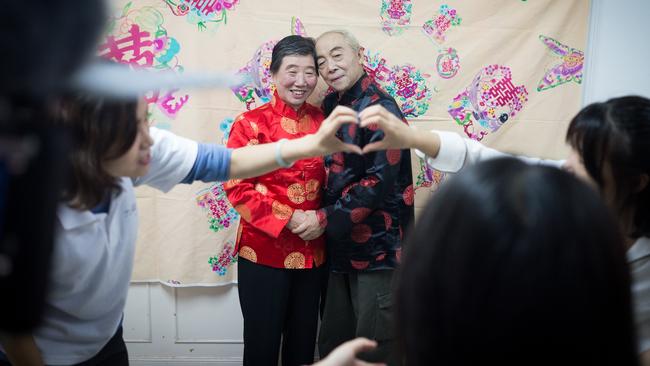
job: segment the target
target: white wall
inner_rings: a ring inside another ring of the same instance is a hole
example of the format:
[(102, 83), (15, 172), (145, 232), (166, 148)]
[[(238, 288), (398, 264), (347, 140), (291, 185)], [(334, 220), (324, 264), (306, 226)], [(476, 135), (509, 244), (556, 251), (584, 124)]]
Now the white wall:
[[(235, 285), (218, 288), (195, 288), (173, 289), (157, 284), (133, 284), (131, 288), (125, 316), (124, 331), (133, 365), (241, 365), (242, 335), (242, 322)], [(650, 97), (650, 0), (593, 0), (591, 14), (588, 46), (585, 57), (584, 104), (626, 94), (637, 94)]]
[(242, 361), (243, 342), (242, 337), (243, 321), (239, 306), (236, 286), (230, 285), (219, 287), (173, 288), (156, 283), (147, 284), (133, 283), (130, 288), (125, 311), (124, 326), (124, 336), (128, 349), (132, 366), (176, 366), (181, 365), (204, 366), (210, 365), (231, 366), (241, 365)]
[(588, 47), (585, 57), (584, 104), (590, 103), (628, 94), (635, 94), (650, 97), (650, 0), (592, 0)]

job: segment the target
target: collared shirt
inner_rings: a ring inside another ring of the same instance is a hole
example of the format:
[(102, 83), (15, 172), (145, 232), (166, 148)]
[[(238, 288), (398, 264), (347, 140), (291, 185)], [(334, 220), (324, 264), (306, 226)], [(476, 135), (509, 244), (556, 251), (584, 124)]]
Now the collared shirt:
[[(413, 202), (414, 196), (412, 181), (410, 150), (387, 150), (360, 156), (355, 154), (337, 153), (327, 157), (325, 163), (328, 170), (328, 178), (320, 218), (327, 223), (326, 230), (330, 270), (337, 272), (346, 272), (362, 270), (394, 269), (400, 261), (402, 234), (414, 216)], [(368, 76), (364, 74), (354, 85), (340, 97), (336, 92), (329, 94), (323, 102), (323, 110), (326, 115), (330, 114), (337, 105), (349, 106), (358, 112), (371, 105), (379, 104), (400, 118), (404, 118), (395, 100), (386, 93)], [(348, 125), (341, 128), (336, 134), (345, 142), (355, 144), (361, 147), (383, 138), (383, 132), (375, 129), (360, 129), (355, 125)]]
[[(111, 194), (109, 212), (101, 213), (74, 209), (64, 203), (58, 207), (55, 244), (53, 249), (51, 270), (42, 323), (32, 334), (46, 364), (76, 364), (87, 360), (99, 352), (115, 333), (121, 321), (133, 267), (138, 221), (138, 216), (132, 179), (122, 177), (119, 181), (121, 192)], [(151, 135), (154, 140), (150, 173), (138, 180), (135, 184), (148, 184), (165, 191), (170, 189), (187, 175), (196, 160), (197, 152), (196, 142), (176, 136), (168, 132), (151, 128)], [(213, 166), (210, 168), (222, 171), (216, 176), (227, 177), (227, 166)], [(222, 149), (223, 154), (227, 154), (227, 149)]]
[[(259, 177), (241, 180), (232, 180), (224, 184), (224, 189), (230, 202), (241, 216), (240, 225), (241, 235), (238, 241), (239, 256), (256, 263), (277, 268), (295, 269), (310, 268), (321, 265), (325, 259), (325, 245), (323, 236), (311, 241), (305, 241), (285, 227), (289, 221), (295, 209), (314, 210), (320, 207), (325, 174), (323, 159), (319, 157), (296, 161), (292, 167), (277, 170)], [(317, 131), (323, 119), (322, 112), (317, 108), (306, 103), (297, 111), (282, 101), (276, 93), (270, 102), (253, 110), (244, 113), (236, 118), (231, 130), (227, 146), (233, 148), (244, 146), (274, 142), (283, 139), (295, 139)]]

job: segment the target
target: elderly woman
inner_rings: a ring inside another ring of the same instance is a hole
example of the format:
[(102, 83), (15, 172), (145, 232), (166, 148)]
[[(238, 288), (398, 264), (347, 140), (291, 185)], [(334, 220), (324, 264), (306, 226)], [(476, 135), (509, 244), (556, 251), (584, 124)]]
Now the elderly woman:
[[(283, 365), (302, 365), (312, 363), (316, 335), (321, 281), (326, 272), (323, 268), (325, 257), (325, 245), (322, 230), (300, 236), (295, 233), (308, 214), (312, 216), (320, 204), (322, 187), (326, 177), (323, 158), (302, 159), (290, 165), (278, 157), (278, 163), (285, 168), (257, 178), (231, 181), (224, 185), (229, 200), (241, 215), (238, 274), (239, 280), (239, 296), (244, 322), (244, 365), (277, 365), (281, 338)], [(236, 147), (299, 138), (316, 132), (324, 118), (319, 108), (305, 102), (316, 86), (318, 78), (314, 40), (298, 36), (288, 36), (277, 43), (272, 52), (271, 73), (276, 89), (270, 103), (244, 113), (237, 118), (231, 130), (228, 147)], [(339, 115), (351, 112), (342, 108), (338, 110)]]

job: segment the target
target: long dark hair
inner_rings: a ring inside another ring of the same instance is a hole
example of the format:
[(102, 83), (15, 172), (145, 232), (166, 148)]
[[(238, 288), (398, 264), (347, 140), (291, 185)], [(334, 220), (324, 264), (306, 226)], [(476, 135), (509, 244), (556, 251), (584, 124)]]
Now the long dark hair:
[(138, 130), (137, 99), (110, 99), (88, 96), (73, 96), (63, 98), (55, 112), (57, 123), (70, 129), (74, 138), (74, 144), (70, 156), (71, 168), (72, 172), (69, 187), (64, 191), (63, 199), (71, 206), (78, 209), (89, 209), (94, 207), (98, 204), (109, 194), (120, 190), (118, 183), (119, 178), (111, 176), (103, 167), (103, 161), (117, 158), (128, 151), (136, 139)]
[[(634, 212), (632, 232), (624, 233), (631, 237), (650, 236), (650, 183), (640, 190), (643, 178), (647, 179), (650, 174), (650, 99), (637, 96), (627, 96), (585, 106), (572, 120), (566, 135), (567, 141), (580, 155), (589, 174), (598, 184), (603, 192), (609, 188), (614, 194), (614, 203), (619, 214)], [(613, 179), (614, 187), (605, 187), (605, 171), (610, 171)]]
[(609, 211), (595, 191), (566, 172), (549, 167), (532, 166), (511, 158), (486, 161), (469, 168), (443, 186), (431, 200), (405, 244), (403, 262), (398, 272), (397, 321), (400, 343), (407, 365), (554, 365), (558, 364), (621, 365), (637, 365), (636, 348), (630, 298), (630, 282), (621, 235)]

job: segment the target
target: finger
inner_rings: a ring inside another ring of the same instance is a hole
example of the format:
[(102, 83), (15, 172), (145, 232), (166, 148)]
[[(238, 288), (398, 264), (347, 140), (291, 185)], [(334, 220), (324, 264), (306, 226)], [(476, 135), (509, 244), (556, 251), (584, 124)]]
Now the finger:
[(357, 124), (357, 119), (356, 114), (351, 116), (349, 115), (341, 116), (331, 119), (329, 123), (324, 126), (324, 131), (329, 135), (334, 135), (338, 129), (342, 126), (346, 124)]
[(340, 148), (339, 150), (345, 152), (350, 153), (354, 153), (360, 155), (364, 154), (363, 153), (362, 149), (357, 145), (345, 143), (341, 143)]
[(335, 120), (339, 118), (343, 118), (347, 117), (357, 122), (358, 118), (357, 119), (357, 114), (354, 110), (344, 107), (340, 106), (330, 113), (330, 115), (323, 121), (323, 125), (328, 125), (335, 121)]
[(316, 239), (319, 235), (316, 229), (315, 231), (312, 226), (310, 228), (306, 230), (306, 231), (299, 235), (302, 239), (307, 241)]
[(310, 232), (309, 234), (301, 236), (302, 239), (306, 241), (310, 241), (315, 239), (318, 237)]
[(292, 216), (291, 221), (293, 221), (295, 225), (296, 226), (302, 223), (306, 220), (306, 215), (302, 213), (299, 213), (299, 214)]
[(375, 115), (380, 114), (384, 111), (386, 111), (386, 109), (382, 106), (378, 104), (374, 105), (373, 105), (366, 108), (361, 111), (359, 117), (362, 118), (372, 115)]
[(308, 240), (313, 240), (321, 236), (324, 232), (324, 230), (320, 228), (318, 228), (312, 232), (311, 238)]
[(302, 239), (302, 240), (307, 241), (313, 240), (310, 235), (302, 234), (298, 236)]
[(304, 239), (307, 240), (314, 240), (321, 236), (323, 234), (319, 232), (314, 232), (309, 235), (308, 239)]
[(365, 145), (361, 152), (364, 154), (385, 150), (389, 148), (388, 144), (383, 140), (381, 140)]
[(340, 114), (330, 119), (330, 121), (329, 125), (332, 126), (339, 126), (345, 124), (353, 123), (357, 124), (357, 115), (355, 114)]
[(370, 125), (374, 125), (378, 128), (382, 129), (386, 129), (392, 123), (384, 117), (376, 115), (368, 115), (361, 118), (360, 123), (360, 127), (365, 128), (372, 126)]
[(377, 347), (377, 342), (363, 337), (360, 337), (347, 342), (350, 348), (356, 354), (363, 352), (369, 351)]
[(370, 116), (372, 117), (367, 117), (359, 122), (359, 127), (364, 128), (371, 128), (377, 130), (381, 130), (383, 131), (390, 130), (390, 122), (388, 122), (383, 118), (375, 116)]
[(289, 230), (295, 230), (303, 221), (291, 220), (289, 226), (288, 225)]
[(296, 229), (291, 230), (293, 234), (297, 235), (302, 238), (306, 235), (304, 230), (299, 231), (297, 227)]
[(332, 111), (331, 115), (337, 116), (338, 115), (352, 115), (356, 116), (357, 112), (355, 111), (351, 108), (346, 106), (340, 105), (339, 105)]
[(302, 234), (309, 228), (309, 225), (308, 220), (306, 220), (302, 222), (302, 223), (292, 230), (291, 230), (293, 234), (301, 235)]

